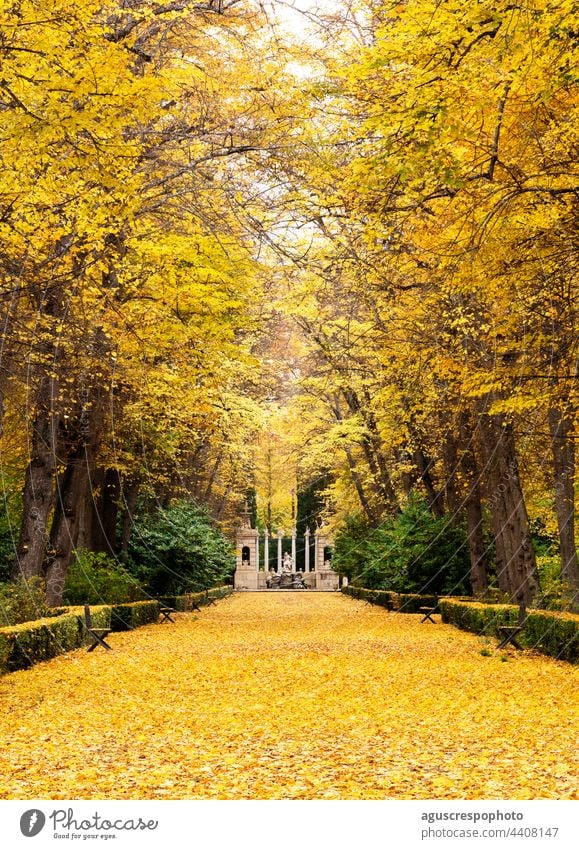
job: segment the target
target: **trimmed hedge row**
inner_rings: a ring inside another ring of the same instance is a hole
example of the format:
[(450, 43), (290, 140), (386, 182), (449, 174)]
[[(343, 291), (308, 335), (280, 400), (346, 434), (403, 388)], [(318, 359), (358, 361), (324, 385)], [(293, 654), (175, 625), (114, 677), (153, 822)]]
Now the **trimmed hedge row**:
[[(90, 639), (79, 617), (83, 617), (84, 612), (82, 607), (74, 607), (59, 615), (0, 629), (0, 674), (28, 668), (37, 663), (78, 648), (89, 643)], [(157, 621), (159, 605), (155, 600), (121, 605), (91, 607), (92, 624), (96, 628), (109, 628), (113, 631), (120, 631)]]
[[(76, 608), (67, 613), (0, 629), (0, 673), (26, 669), (39, 662), (80, 647), (86, 640), (86, 634), (78, 617), (82, 612), (80, 608)], [(110, 608), (93, 608), (91, 612), (94, 626), (98, 628), (108, 628), (110, 620)]]
[[(46, 618), (0, 629), (0, 674), (29, 668), (37, 663), (78, 648), (89, 643), (90, 639), (81, 621), (84, 611), (82, 607), (56, 608)], [(193, 610), (193, 601), (202, 607), (210, 598), (221, 599), (233, 593), (232, 586), (220, 586), (205, 592), (156, 600), (114, 605), (91, 606), (92, 623), (95, 628), (109, 628), (114, 632), (126, 631), (158, 621), (160, 604), (173, 607), (178, 611)]]
[(194, 604), (202, 606), (208, 603), (208, 599), (213, 598), (217, 600), (231, 595), (234, 591), (232, 586), (227, 585), (214, 588), (207, 591), (176, 596), (164, 596), (160, 598), (161, 604), (173, 608), (179, 612), (188, 612), (192, 610)]
[[(386, 607), (391, 603), (400, 612), (417, 613), (422, 606), (433, 606), (438, 602), (443, 622), (478, 635), (499, 636), (499, 626), (514, 626), (518, 624), (519, 607), (515, 605), (477, 602), (473, 600), (404, 594), (348, 586), (341, 589), (343, 593), (352, 597)], [(554, 611), (528, 610), (522, 632), (517, 638), (524, 647), (537, 650), (552, 657), (574, 663), (579, 661), (579, 615)]]
[(120, 604), (111, 606), (110, 625), (112, 631), (117, 632), (131, 630), (140, 626), (154, 623), (158, 620), (159, 614), (159, 602), (153, 600), (147, 601)]
[(404, 594), (391, 591), (371, 590), (359, 587), (349, 585), (341, 589), (343, 593), (353, 598), (370, 602), (379, 606), (387, 607), (391, 604), (397, 612), (408, 613), (418, 613), (420, 608), (424, 606), (429, 606), (434, 607), (438, 600), (436, 596), (432, 595)]
[[(573, 663), (577, 663), (579, 659), (579, 615), (559, 612), (536, 610), (528, 610), (523, 630), (517, 638), (523, 646), (536, 650), (553, 657)], [(510, 625), (514, 626), (518, 624), (518, 606), (502, 604), (486, 604), (473, 601), (465, 602), (455, 599), (441, 599), (439, 603), (442, 615), (442, 621), (478, 635), (498, 636), (500, 626)]]

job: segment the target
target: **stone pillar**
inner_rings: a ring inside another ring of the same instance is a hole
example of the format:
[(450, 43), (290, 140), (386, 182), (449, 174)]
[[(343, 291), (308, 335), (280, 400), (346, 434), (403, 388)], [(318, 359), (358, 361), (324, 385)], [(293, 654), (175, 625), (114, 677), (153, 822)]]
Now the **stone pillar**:
[(282, 547), (283, 531), (278, 529), (277, 539), (278, 538), (277, 564), (277, 573), (281, 575), (282, 569)]
[(270, 529), (266, 528), (264, 534), (264, 569), (266, 572), (269, 571), (269, 530)]
[(317, 530), (315, 535), (316, 539), (315, 569), (317, 571), (325, 571), (324, 556), (324, 549), (328, 543), (328, 539), (322, 531)]
[(314, 535), (314, 569), (316, 572), (319, 568), (319, 558), (318, 554), (319, 548), (319, 532), (316, 528)]
[(305, 572), (309, 574), (310, 568), (310, 539), (311, 533), (309, 527), (307, 527), (305, 533)]
[(248, 510), (242, 516), (242, 524), (236, 534), (236, 570), (234, 580), (235, 589), (242, 590), (258, 590), (259, 544), (259, 535), (256, 529), (251, 528)]
[(329, 544), (329, 540), (322, 528), (316, 532), (316, 562), (315, 566), (316, 574), (316, 589), (321, 590), (335, 591), (339, 589), (339, 575), (333, 571), (330, 563), (326, 564), (324, 560), (324, 549)]
[(294, 573), (297, 571), (296, 548), (296, 535), (297, 531), (295, 527), (292, 529), (291, 544), (291, 553), (293, 568)]

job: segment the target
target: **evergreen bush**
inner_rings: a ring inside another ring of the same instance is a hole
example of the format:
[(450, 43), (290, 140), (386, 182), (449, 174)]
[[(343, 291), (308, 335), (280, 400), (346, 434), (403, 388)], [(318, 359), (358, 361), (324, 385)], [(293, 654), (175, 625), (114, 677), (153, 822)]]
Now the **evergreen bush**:
[(410, 497), (406, 508), (399, 514), (386, 520), (378, 528), (371, 528), (358, 517), (349, 517), (341, 531), (337, 534), (334, 555), (334, 568), (355, 583), (368, 589), (382, 589), (405, 593), (434, 594), (468, 594), (470, 590), (469, 578), (470, 564), (465, 528), (454, 524), (446, 517), (434, 517), (424, 500), (415, 495)]
[(45, 597), (45, 586), (42, 578), (32, 578), (27, 581), (19, 581), (15, 583), (8, 583), (0, 584), (0, 627), (15, 625), (44, 617), (50, 615), (50, 611), (46, 604)]
[(68, 571), (63, 596), (63, 603), (67, 605), (87, 604), (119, 604), (134, 601), (144, 597), (137, 579), (115, 559), (104, 553), (81, 550), (75, 554)]
[(214, 525), (205, 509), (191, 502), (177, 501), (168, 507), (137, 518), (134, 523), (127, 566), (151, 596), (180, 595), (189, 592), (196, 592), (231, 581), (235, 567), (234, 548), (219, 529)]

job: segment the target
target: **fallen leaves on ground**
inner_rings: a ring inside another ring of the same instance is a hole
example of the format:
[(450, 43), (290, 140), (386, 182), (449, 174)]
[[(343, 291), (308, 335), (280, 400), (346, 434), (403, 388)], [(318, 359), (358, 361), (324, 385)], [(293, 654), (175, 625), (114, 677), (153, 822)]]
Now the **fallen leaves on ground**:
[(421, 624), (418, 616), (394, 614), (330, 593), (238, 594), (196, 615), (178, 614), (175, 624), (150, 625), (129, 633), (111, 634), (112, 653), (78, 651), (0, 679), (0, 797), (5, 798), (250, 799), (571, 798), (575, 790), (576, 669), (543, 656), (516, 652), (481, 655), (482, 639), (441, 624)]

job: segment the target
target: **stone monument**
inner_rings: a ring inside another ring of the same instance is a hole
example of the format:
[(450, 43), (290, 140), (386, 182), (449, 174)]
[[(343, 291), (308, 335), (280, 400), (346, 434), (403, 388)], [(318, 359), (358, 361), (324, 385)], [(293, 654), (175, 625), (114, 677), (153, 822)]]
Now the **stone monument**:
[(259, 534), (257, 530), (252, 528), (249, 510), (247, 504), (241, 518), (241, 524), (236, 537), (236, 570), (234, 580), (234, 589), (239, 590), (258, 590), (259, 558)]

